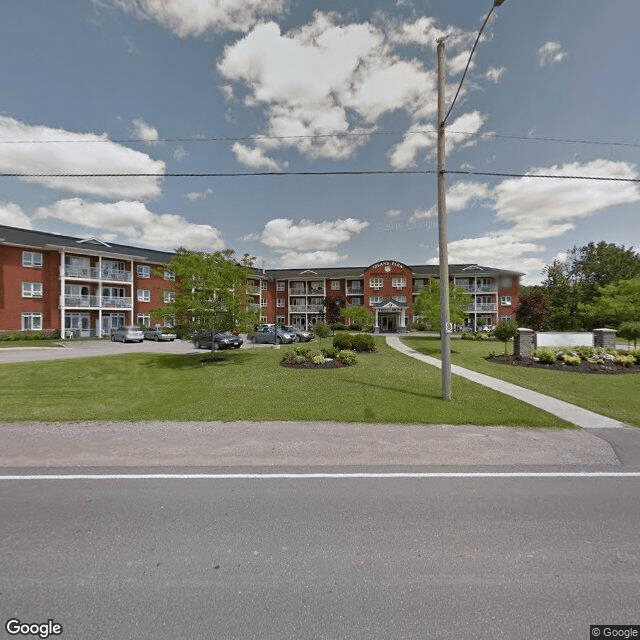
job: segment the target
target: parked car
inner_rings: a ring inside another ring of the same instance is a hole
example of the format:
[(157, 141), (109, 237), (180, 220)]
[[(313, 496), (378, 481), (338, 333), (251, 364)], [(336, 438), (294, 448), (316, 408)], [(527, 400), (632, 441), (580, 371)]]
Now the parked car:
[(238, 336), (234, 335), (230, 332), (219, 332), (214, 334), (212, 339), (210, 332), (200, 332), (191, 338), (195, 348), (204, 348), (211, 349), (213, 345), (214, 350), (234, 348), (240, 348), (244, 341)]
[(296, 342), (307, 342), (311, 341), (314, 337), (314, 333), (311, 331), (303, 329), (299, 327), (289, 326), (281, 326), (279, 328), (287, 332), (296, 334)]
[(137, 326), (121, 326), (111, 330), (111, 341), (132, 342), (143, 342), (144, 338), (144, 334)]
[(267, 344), (276, 342), (277, 344), (288, 343), (292, 343), (296, 341), (296, 334), (291, 332), (285, 331), (279, 328), (278, 328), (274, 337), (274, 327), (260, 327), (248, 338), (253, 342), (261, 344)]
[(148, 340), (161, 341), (174, 341), (177, 337), (176, 333), (165, 332), (159, 327), (155, 327), (144, 331), (144, 339)]

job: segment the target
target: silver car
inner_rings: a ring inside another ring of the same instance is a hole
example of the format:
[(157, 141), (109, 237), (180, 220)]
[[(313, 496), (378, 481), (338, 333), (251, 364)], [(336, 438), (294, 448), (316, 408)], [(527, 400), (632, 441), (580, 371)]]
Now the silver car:
[(121, 326), (111, 331), (111, 341), (132, 342), (143, 342), (144, 338), (144, 334), (137, 326)]
[(274, 335), (274, 327), (265, 328), (259, 327), (255, 333), (249, 339), (254, 343), (274, 344), (274, 340), (278, 344), (295, 342), (297, 337), (295, 333), (288, 332), (278, 328), (275, 337)]
[(160, 327), (155, 327), (144, 331), (144, 339), (148, 340), (161, 341), (174, 341), (177, 337), (176, 333), (164, 332)]
[(314, 333), (311, 331), (303, 329), (299, 327), (289, 326), (284, 326), (279, 327), (286, 332), (296, 334), (296, 342), (307, 342), (311, 341), (314, 337)]

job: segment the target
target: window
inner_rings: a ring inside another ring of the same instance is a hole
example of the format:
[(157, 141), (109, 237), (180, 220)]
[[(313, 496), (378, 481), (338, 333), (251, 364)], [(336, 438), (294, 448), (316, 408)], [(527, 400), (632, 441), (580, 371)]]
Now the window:
[(350, 288), (355, 291), (361, 289), (361, 282), (359, 281), (352, 281), (350, 284)]
[(277, 315), (276, 318), (276, 323), (282, 325), (285, 323), (285, 317), (282, 315)]
[(510, 321), (512, 319), (510, 315), (504, 315), (500, 317), (500, 322)]
[(276, 306), (282, 308), (280, 307), (285, 307), (285, 300), (282, 298), (278, 298), (276, 301)]
[(407, 300), (406, 296), (393, 296), (393, 299), (401, 303), (406, 303), (407, 301)]
[(22, 330), (28, 331), (29, 330), (42, 330), (42, 313), (36, 312), (23, 312), (22, 315)]
[(137, 275), (141, 278), (150, 278), (151, 274), (151, 270), (150, 266), (146, 265), (137, 265)]
[(261, 280), (260, 285), (261, 290), (265, 291), (267, 288), (268, 284), (266, 280)]
[(137, 315), (137, 319), (136, 321), (138, 325), (142, 325), (148, 327), (150, 326), (150, 316), (147, 314), (139, 314)]
[(150, 290), (144, 289), (138, 289), (137, 292), (137, 300), (140, 302), (150, 302)]
[(22, 266), (27, 267), (39, 268), (43, 266), (43, 257), (41, 253), (22, 251)]
[(175, 317), (170, 315), (164, 317), (164, 326), (167, 327), (174, 327), (175, 325)]
[(280, 292), (285, 291), (285, 282), (283, 281), (279, 281), (276, 285), (276, 290)]
[(265, 316), (260, 316), (260, 323), (265, 324), (267, 323), (267, 317)]
[(165, 272), (164, 270), (164, 280), (169, 281), (175, 281), (175, 273), (171, 271), (166, 270)]
[(374, 289), (378, 289), (383, 287), (383, 278), (379, 277), (375, 277), (377, 278), (371, 278), (369, 282), (369, 286)]
[(22, 297), (41, 298), (43, 294), (42, 283), (32, 283), (22, 282)]
[(264, 308), (268, 306), (268, 301), (266, 299), (262, 299), (260, 302), (260, 306)]
[(393, 277), (392, 280), (392, 284), (393, 288), (400, 289), (402, 289), (406, 287), (406, 278), (402, 277)]
[(512, 302), (512, 300), (511, 296), (502, 296), (500, 299), (500, 304), (503, 306), (511, 306)]
[(370, 299), (370, 305), (377, 304), (381, 303), (383, 301), (383, 297), (381, 296), (371, 296)]
[(173, 291), (165, 291), (164, 294), (164, 302), (166, 303), (170, 303), (175, 301), (175, 292)]
[(350, 304), (353, 306), (360, 306), (362, 305), (362, 301), (361, 298), (357, 297), (351, 299)]
[(332, 280), (331, 283), (331, 290), (336, 291), (336, 290), (340, 290), (340, 281), (338, 280)]

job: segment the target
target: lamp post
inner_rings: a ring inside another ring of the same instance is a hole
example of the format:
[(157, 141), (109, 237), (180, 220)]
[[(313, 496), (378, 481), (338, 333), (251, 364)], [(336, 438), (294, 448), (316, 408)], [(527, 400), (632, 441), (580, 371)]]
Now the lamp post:
[(440, 299), (441, 376), (442, 400), (451, 401), (451, 360), (450, 335), (452, 331), (449, 309), (449, 275), (448, 262), (446, 204), (446, 186), (445, 182), (446, 162), (445, 128), (447, 119), (455, 103), (465, 78), (474, 52), (483, 31), (494, 9), (502, 4), (506, 0), (495, 0), (478, 33), (457, 90), (449, 109), (445, 115), (445, 44), (446, 36), (437, 40), (438, 78), (438, 106), (437, 151), (437, 182), (438, 216), (439, 260)]

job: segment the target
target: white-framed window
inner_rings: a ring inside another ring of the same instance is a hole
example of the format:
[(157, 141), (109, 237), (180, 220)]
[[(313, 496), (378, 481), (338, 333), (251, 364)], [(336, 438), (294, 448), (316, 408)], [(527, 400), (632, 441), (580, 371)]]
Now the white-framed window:
[(148, 265), (137, 265), (137, 273), (138, 277), (143, 278), (150, 278), (151, 276), (151, 267)]
[(277, 315), (276, 318), (276, 324), (281, 324), (281, 325), (285, 323), (285, 317), (282, 315)]
[(43, 292), (42, 283), (36, 283), (22, 282), (22, 297), (35, 298), (40, 298), (43, 296)]
[(278, 281), (276, 284), (276, 290), (279, 292), (281, 292), (285, 291), (285, 282), (283, 281)]
[(341, 284), (339, 280), (332, 280), (331, 283), (331, 290), (335, 291), (340, 290), (341, 286)]
[(399, 296), (395, 295), (397, 296), (393, 296), (394, 300), (401, 303), (406, 303), (407, 301), (406, 295), (405, 297), (404, 295)]
[(165, 291), (164, 294), (164, 302), (166, 303), (170, 303), (175, 301), (175, 292), (173, 291)]
[(260, 287), (263, 291), (267, 290), (268, 284), (266, 280), (261, 280), (260, 283)]
[(354, 291), (359, 290), (361, 290), (361, 282), (359, 281), (351, 281), (349, 284), (349, 288)]
[(369, 300), (370, 301), (370, 305), (377, 304), (381, 303), (383, 301), (383, 297), (381, 296), (371, 296)]
[(264, 308), (268, 306), (268, 300), (266, 299), (262, 299), (260, 302), (260, 306)]
[(362, 299), (358, 297), (356, 298), (351, 298), (350, 303), (353, 306), (361, 306), (362, 304)]
[(383, 287), (383, 278), (381, 277), (376, 277), (374, 278), (370, 278), (369, 283), (370, 288), (374, 289), (378, 289)]
[(43, 258), (42, 253), (36, 252), (22, 251), (22, 266), (24, 267), (41, 268), (43, 265)]
[(261, 315), (260, 318), (260, 323), (262, 324), (266, 324), (267, 322), (267, 317)]
[(21, 317), (22, 321), (22, 330), (28, 331), (29, 330), (42, 330), (42, 313), (38, 312), (23, 312)]
[(512, 315), (502, 315), (500, 318), (500, 322), (510, 321), (512, 319), (511, 316)]
[(150, 302), (150, 290), (146, 289), (138, 289), (137, 292), (137, 301), (140, 302)]
[(284, 307), (285, 307), (285, 300), (282, 298), (278, 298), (276, 301), (276, 306), (281, 308)]
[(165, 269), (164, 274), (164, 280), (167, 281), (175, 281), (175, 273), (171, 271)]
[(392, 280), (392, 287), (398, 289), (402, 289), (406, 287), (406, 278), (402, 277), (393, 277)]
[(137, 314), (137, 319), (136, 321), (138, 325), (142, 325), (148, 327), (150, 326), (150, 315), (146, 314)]
[(511, 306), (512, 304), (512, 300), (511, 296), (501, 296), (500, 300), (500, 304), (503, 306)]

